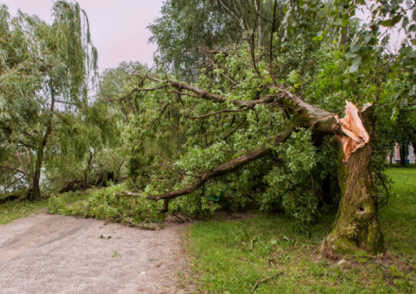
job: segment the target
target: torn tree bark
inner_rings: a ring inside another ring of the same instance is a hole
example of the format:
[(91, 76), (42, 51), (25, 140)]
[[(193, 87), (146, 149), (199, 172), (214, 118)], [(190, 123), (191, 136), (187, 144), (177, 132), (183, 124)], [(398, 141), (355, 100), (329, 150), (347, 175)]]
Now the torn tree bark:
[(383, 235), (380, 228), (377, 215), (377, 198), (371, 175), (371, 161), (374, 124), (373, 114), (374, 110), (371, 107), (362, 113), (363, 120), (359, 117), (358, 112), (353, 104), (347, 107), (347, 113), (344, 127), (348, 129), (354, 133), (348, 132), (349, 138), (341, 137), (337, 136), (339, 140), (338, 176), (342, 196), (334, 228), (330, 234), (325, 238), (321, 247), (321, 252), (325, 257), (335, 259), (340, 254), (344, 255), (349, 254), (355, 255), (364, 253), (377, 254), (384, 252)]

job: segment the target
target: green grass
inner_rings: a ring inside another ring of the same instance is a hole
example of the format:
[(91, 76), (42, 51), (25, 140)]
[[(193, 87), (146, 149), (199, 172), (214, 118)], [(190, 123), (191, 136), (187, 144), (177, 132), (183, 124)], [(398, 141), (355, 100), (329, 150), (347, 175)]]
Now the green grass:
[(392, 190), (389, 204), (380, 210), (380, 221), (384, 234), (387, 251), (386, 256), (353, 258), (347, 258), (348, 262), (342, 266), (320, 258), (316, 251), (322, 240), (330, 231), (335, 216), (324, 216), (313, 228), (311, 239), (302, 234), (296, 233), (293, 221), (282, 216), (274, 216), (258, 214), (251, 219), (238, 221), (213, 221), (200, 223), (190, 227), (186, 236), (187, 246), (192, 272), (189, 278), (197, 287), (198, 293), (250, 293), (256, 282), (272, 276), (276, 276), (258, 286), (254, 293), (416, 293), (416, 236), (415, 232), (416, 204), (416, 168), (391, 168), (388, 172), (395, 182)]
[(387, 174), (392, 177), (394, 182), (392, 190), (390, 194), (389, 202), (387, 206), (381, 209), (379, 217), (384, 234), (386, 247), (393, 253), (402, 256), (413, 256), (413, 262), (416, 263), (416, 164), (405, 167), (395, 167), (388, 170)]
[[(3, 204), (0, 204), (0, 225), (8, 223), (16, 219), (29, 216), (29, 215), (43, 212), (47, 212), (48, 204), (50, 199), (42, 199), (38, 201), (23, 201), (19, 202), (13, 201), (7, 202)], [(73, 193), (68, 193), (60, 194), (58, 197), (62, 198), (66, 204), (72, 203), (72, 202), (85, 199), (89, 196), (88, 192), (84, 193), (80, 192), (75, 192)]]

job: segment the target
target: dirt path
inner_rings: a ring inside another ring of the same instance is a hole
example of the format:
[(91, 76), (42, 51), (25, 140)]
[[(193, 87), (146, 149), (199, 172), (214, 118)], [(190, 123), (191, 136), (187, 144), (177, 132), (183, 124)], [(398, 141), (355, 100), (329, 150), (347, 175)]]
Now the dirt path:
[[(180, 287), (181, 277), (178, 284), (178, 272), (182, 277), (187, 270), (185, 258), (181, 252), (181, 243), (180, 234), (186, 226), (172, 223), (165, 223), (165, 229), (157, 231), (145, 231), (114, 224), (105, 225), (103, 221), (55, 215), (41, 214), (20, 219), (8, 224), (0, 226), (0, 293), (129, 293), (187, 293), (188, 291)], [(182, 278), (186, 284), (186, 278)]]

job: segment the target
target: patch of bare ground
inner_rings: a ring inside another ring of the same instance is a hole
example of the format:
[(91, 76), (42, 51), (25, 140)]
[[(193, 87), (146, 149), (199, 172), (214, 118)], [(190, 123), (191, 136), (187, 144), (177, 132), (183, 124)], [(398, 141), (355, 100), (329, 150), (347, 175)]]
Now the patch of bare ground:
[(0, 227), (0, 293), (142, 293), (193, 293), (193, 287), (187, 280), (189, 268), (183, 252), (180, 236), (191, 222), (180, 223), (172, 219), (165, 222), (163, 230), (147, 231), (111, 223), (107, 224), (103, 221), (56, 215), (40, 214), (20, 219)]

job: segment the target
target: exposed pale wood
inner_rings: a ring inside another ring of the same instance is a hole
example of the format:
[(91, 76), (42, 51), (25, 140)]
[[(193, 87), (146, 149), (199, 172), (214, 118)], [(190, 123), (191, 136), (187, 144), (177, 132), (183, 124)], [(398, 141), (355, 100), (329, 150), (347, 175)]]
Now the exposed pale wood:
[(365, 146), (366, 143), (368, 143), (370, 138), (366, 130), (358, 113), (358, 110), (356, 106), (350, 102), (346, 101), (346, 113), (345, 117), (341, 119), (337, 116), (336, 117), (337, 122), (340, 124), (342, 129), (347, 136), (337, 135), (338, 138), (341, 142), (344, 153), (344, 161), (348, 160), (352, 153)]

